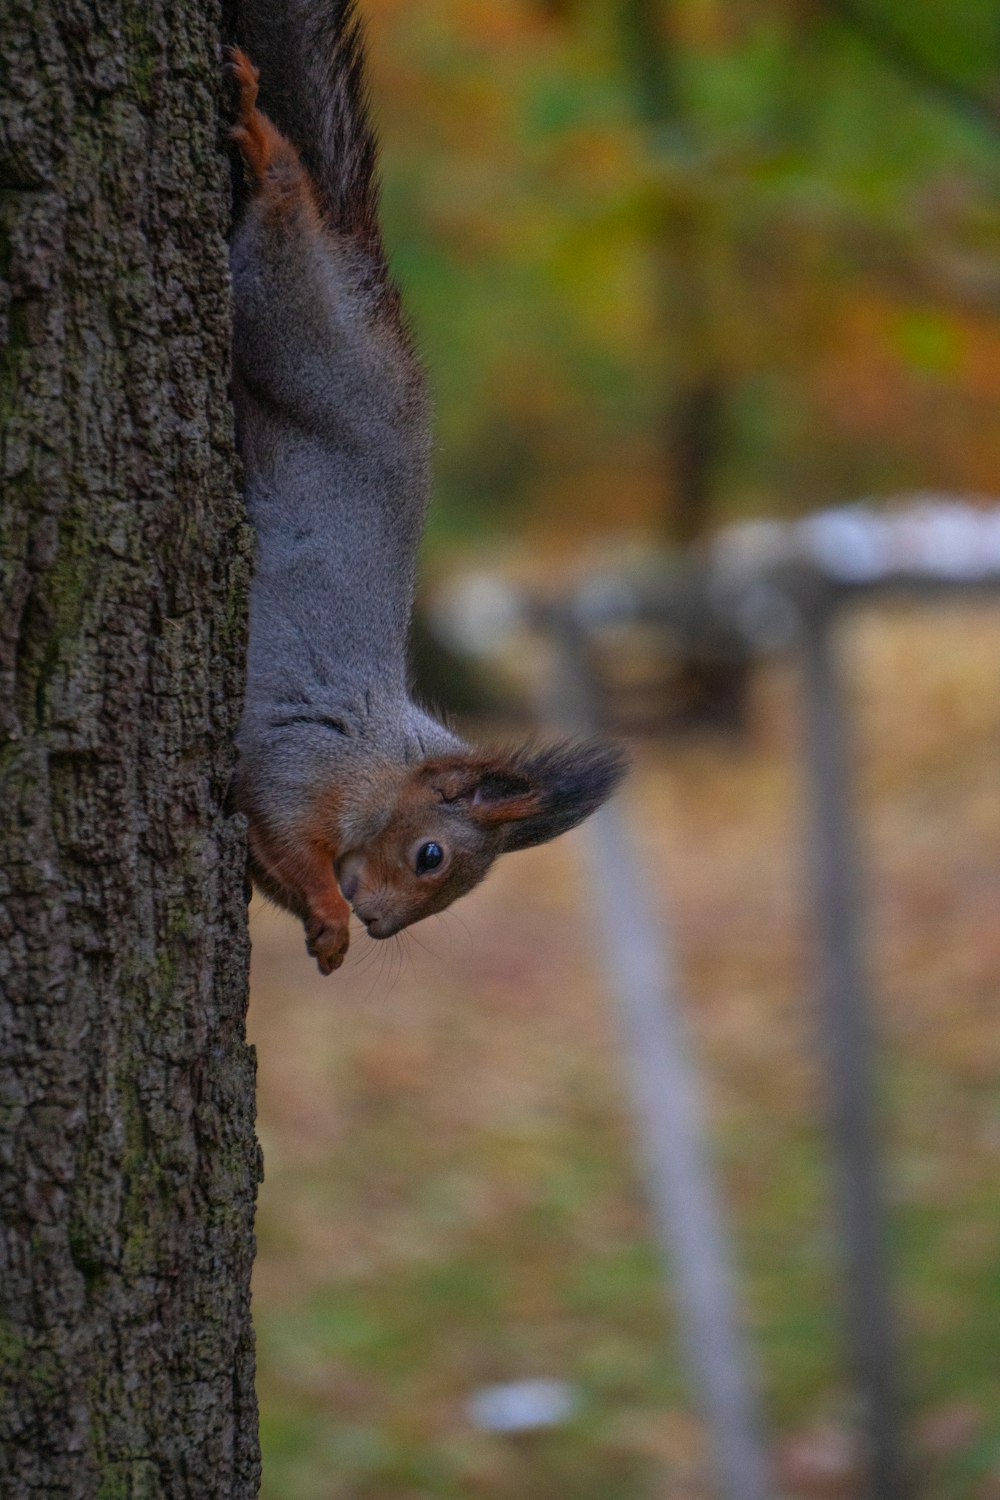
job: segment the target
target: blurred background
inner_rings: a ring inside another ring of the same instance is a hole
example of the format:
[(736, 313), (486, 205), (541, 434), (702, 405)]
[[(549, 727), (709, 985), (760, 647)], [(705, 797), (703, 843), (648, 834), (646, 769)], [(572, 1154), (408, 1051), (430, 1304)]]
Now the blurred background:
[[(422, 690), (478, 732), (530, 727), (542, 654), (475, 671), (435, 635), (433, 602), (469, 574), (552, 592), (615, 560), (697, 556), (732, 523), (932, 490), (987, 504), (1000, 492), (1000, 11), (987, 0), (506, 0), (367, 0), (374, 107), (383, 133), (386, 234), (437, 401), (436, 491), (415, 654)], [(504, 862), (460, 905), (386, 944), (357, 932), (345, 970), (324, 981), (306, 957), (299, 925), (256, 903), (250, 1025), (259, 1060), (262, 1184), (255, 1293), (266, 1500), (711, 1500), (705, 1447), (639, 1181), (622, 1062), (591, 915), (603, 881), (599, 847), (580, 833)], [(657, 910), (672, 933), (775, 1477), (775, 1496), (858, 1496), (857, 1410), (843, 1348), (843, 1307), (810, 951), (799, 671), (795, 653), (703, 652), (676, 638), (623, 641), (606, 665), (605, 721), (634, 742), (636, 768), (621, 799)], [(925, 1500), (1000, 1498), (1000, 1030), (1000, 599), (935, 608), (913, 602), (852, 610), (840, 641), (852, 717), (907, 1451)], [(481, 1430), (468, 1403), (483, 1386), (532, 1378), (566, 1381), (572, 1402), (553, 1427), (510, 1435)]]

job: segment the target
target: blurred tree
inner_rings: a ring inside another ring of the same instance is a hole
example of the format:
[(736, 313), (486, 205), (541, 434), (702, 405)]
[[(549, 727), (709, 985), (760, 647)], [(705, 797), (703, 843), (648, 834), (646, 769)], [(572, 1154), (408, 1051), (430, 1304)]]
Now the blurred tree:
[(253, 1057), (244, 1040), (247, 958), (242, 832), (224, 811), (232, 730), (241, 699), (247, 550), (236, 480), (228, 398), (227, 172), (218, 130), (219, 13), (188, 0), (169, 6), (80, 7), (62, 0), (12, 0), (0, 20), (0, 406), (2, 410), (0, 817), (3, 841), (0, 1124), (0, 1491), (5, 1496), (252, 1497), (259, 1477), (249, 1296), (256, 1166)]
[(711, 520), (715, 469), (724, 430), (725, 383), (717, 356), (714, 308), (705, 238), (712, 228), (704, 219), (704, 196), (699, 190), (698, 175), (706, 166), (693, 122), (685, 116), (668, 28), (669, 10), (660, 0), (620, 0), (623, 52), (635, 107), (646, 132), (647, 155), (663, 176), (663, 199), (655, 218), (651, 249), (658, 306), (652, 334), (663, 353), (663, 514), (667, 536), (675, 545), (688, 546), (703, 536)]
[(375, 0), (377, 103), (386, 125), (387, 207), (397, 258), (440, 397), (439, 502), (432, 525), (439, 544), (517, 523), (554, 540), (637, 524), (661, 530), (680, 493), (688, 495), (687, 535), (741, 511), (789, 512), (869, 493), (921, 486), (994, 489), (1000, 441), (1000, 261), (995, 129), (997, 21), (993, 0), (962, 0), (956, 8), (885, 0), (654, 0), (523, 0), (500, 9), (454, 0), (430, 0), (416, 12), (395, 0)]

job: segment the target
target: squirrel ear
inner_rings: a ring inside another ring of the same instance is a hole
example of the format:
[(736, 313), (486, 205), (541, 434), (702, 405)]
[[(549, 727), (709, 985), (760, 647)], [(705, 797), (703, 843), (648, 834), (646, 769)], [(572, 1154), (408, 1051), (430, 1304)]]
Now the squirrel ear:
[(462, 806), (471, 813), (474, 808), (477, 821), (491, 822), (502, 808), (506, 808), (515, 801), (531, 795), (533, 788), (529, 778), (494, 757), (485, 754), (426, 766), (423, 773), (436, 797), (442, 803)]
[(578, 743), (562, 742), (534, 751), (527, 748), (480, 766), (469, 810), (475, 821), (501, 831), (503, 852), (539, 845), (576, 826), (608, 798), (625, 774), (627, 762), (621, 748), (598, 741)]

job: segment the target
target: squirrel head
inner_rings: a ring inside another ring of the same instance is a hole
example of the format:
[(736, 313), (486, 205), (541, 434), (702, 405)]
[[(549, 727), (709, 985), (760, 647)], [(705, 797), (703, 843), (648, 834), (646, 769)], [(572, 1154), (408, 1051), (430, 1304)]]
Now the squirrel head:
[(342, 891), (372, 938), (386, 938), (417, 921), (443, 910), (481, 881), (498, 855), (545, 842), (577, 825), (607, 799), (624, 774), (626, 762), (620, 749), (600, 742), (562, 743), (539, 749), (525, 747), (517, 751), (460, 753), (422, 762), (407, 773), (391, 806), (380, 809), (377, 831), (338, 858), (335, 872)]

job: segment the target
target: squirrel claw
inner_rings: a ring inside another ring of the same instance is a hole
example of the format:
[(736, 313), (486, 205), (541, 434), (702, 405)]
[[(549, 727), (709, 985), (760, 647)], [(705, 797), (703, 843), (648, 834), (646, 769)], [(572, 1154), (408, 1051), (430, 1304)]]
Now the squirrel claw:
[(342, 965), (349, 946), (349, 930), (346, 924), (332, 923), (323, 919), (314, 919), (306, 925), (307, 951), (316, 959), (318, 968), (323, 975), (329, 975)]

